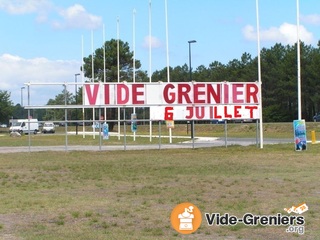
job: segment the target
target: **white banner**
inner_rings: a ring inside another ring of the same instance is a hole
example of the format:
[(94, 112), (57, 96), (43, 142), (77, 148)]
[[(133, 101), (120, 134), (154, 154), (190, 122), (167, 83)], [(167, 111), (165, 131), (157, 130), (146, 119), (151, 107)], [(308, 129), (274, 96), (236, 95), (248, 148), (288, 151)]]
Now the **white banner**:
[(231, 104), (244, 105), (259, 105), (260, 101), (259, 96), (260, 86), (257, 82), (243, 83), (231, 83), (227, 82), (217, 83), (200, 83), (196, 82), (186, 83), (161, 83), (88, 83), (84, 84), (84, 105), (88, 105), (97, 106), (106, 105), (110, 107), (123, 106), (142, 106), (146, 107), (150, 106), (171, 105), (227, 105)]
[(259, 108), (260, 100), (259, 98), (260, 84), (256, 82), (222, 82), (218, 83), (196, 82), (184, 83), (186, 82), (167, 83), (160, 82), (156, 83), (88, 83), (84, 84), (84, 105), (102, 107), (150, 107), (150, 120), (194, 120), (217, 119), (259, 119)]
[(221, 105), (217, 106), (168, 106), (150, 107), (150, 119), (153, 120), (195, 120), (218, 119), (259, 119), (259, 107), (254, 105), (250, 106), (248, 105), (244, 106), (240, 105)]

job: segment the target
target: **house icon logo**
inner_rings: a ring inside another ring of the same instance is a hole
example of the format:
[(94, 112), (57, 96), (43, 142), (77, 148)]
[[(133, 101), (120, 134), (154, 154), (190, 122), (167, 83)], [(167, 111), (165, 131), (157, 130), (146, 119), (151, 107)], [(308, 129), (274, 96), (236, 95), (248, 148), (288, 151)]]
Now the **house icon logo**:
[(190, 234), (194, 232), (200, 227), (202, 219), (202, 216), (200, 211), (194, 204), (187, 202), (186, 203), (182, 203), (178, 205), (172, 210), (170, 219), (172, 227), (178, 232), (182, 234)]

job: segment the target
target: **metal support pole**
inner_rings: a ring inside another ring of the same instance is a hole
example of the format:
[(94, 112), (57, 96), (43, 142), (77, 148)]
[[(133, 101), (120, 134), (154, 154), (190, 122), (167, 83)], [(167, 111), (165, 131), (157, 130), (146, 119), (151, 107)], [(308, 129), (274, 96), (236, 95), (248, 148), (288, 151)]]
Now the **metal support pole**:
[(189, 121), (187, 121), (187, 136), (189, 132)]
[(23, 109), (23, 89), (25, 89), (25, 87), (21, 87), (21, 109), (22, 111), (21, 116), (22, 120), (24, 118), (23, 115), (24, 115), (23, 112), (24, 112)]
[(192, 120), (191, 123), (191, 138), (194, 139), (194, 120)]
[(194, 135), (195, 137), (194, 128), (194, 124), (192, 119), (191, 131), (192, 133), (192, 147), (194, 150), (195, 147), (195, 145), (194, 138), (195, 140)]
[(159, 151), (161, 148), (161, 121), (159, 121)]
[[(75, 75), (75, 103), (77, 106), (77, 76), (81, 75), (80, 74), (80, 73), (76, 74)], [(76, 115), (75, 113), (76, 117), (75, 115), (76, 124), (75, 122), (76, 126), (76, 135), (78, 135), (78, 114), (77, 116), (78, 112), (78, 110), (76, 107)]]
[(227, 144), (228, 146), (227, 141), (227, 121), (226, 119), (224, 124), (225, 126), (224, 125), (225, 131), (225, 146), (227, 149)]
[[(30, 134), (31, 136), (30, 131), (30, 109), (28, 109), (28, 123), (29, 127), (28, 125), (29, 130), (28, 139), (29, 152), (31, 152), (31, 138)], [(30, 85), (28, 85), (28, 106), (30, 106)]]
[(95, 139), (95, 126), (94, 128), (95, 122), (95, 108), (92, 108), (93, 122), (93, 139)]
[(256, 121), (256, 146), (259, 147), (259, 123), (257, 118)]
[[(102, 140), (102, 136), (101, 131), (102, 122), (99, 118), (99, 151), (101, 151)], [(101, 116), (101, 108), (99, 108), (99, 116)]]
[[(192, 43), (196, 43), (196, 40), (190, 40), (189, 42), (188, 40), (189, 46), (189, 80), (191, 83), (192, 79), (192, 74), (191, 59), (191, 45)], [(191, 137), (193, 140), (194, 136), (194, 131), (193, 133), (194, 127), (194, 120), (191, 120)]]
[(65, 151), (69, 150), (68, 149), (68, 134), (67, 130), (68, 126), (67, 119), (67, 109), (65, 109)]
[[(65, 151), (69, 150), (68, 149), (68, 138), (67, 129), (68, 125), (67, 120), (67, 109), (65, 108)], [(65, 102), (65, 106), (67, 105), (67, 98), (66, 83), (64, 86), (64, 92)]]
[[(28, 118), (28, 124), (27, 122), (29, 131), (28, 136), (28, 144), (29, 152), (31, 152), (31, 139), (30, 124), (30, 118)], [(28, 116), (30, 116), (30, 109), (28, 109)], [(23, 135), (23, 132), (22, 133)]]
[(124, 150), (126, 150), (126, 119), (125, 112), (125, 108), (123, 108), (123, 112), (124, 126)]

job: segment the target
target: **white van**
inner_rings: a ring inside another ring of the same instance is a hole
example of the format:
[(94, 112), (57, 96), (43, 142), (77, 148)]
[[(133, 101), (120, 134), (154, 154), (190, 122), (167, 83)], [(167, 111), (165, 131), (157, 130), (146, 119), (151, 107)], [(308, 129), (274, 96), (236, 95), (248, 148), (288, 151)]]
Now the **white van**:
[[(37, 119), (12, 119), (11, 121), (10, 119), (10, 124), (9, 133), (14, 132), (18, 132), (21, 134), (27, 134), (32, 133), (37, 134), (37, 133), (39, 130), (39, 124)], [(30, 129), (29, 127), (30, 125)]]

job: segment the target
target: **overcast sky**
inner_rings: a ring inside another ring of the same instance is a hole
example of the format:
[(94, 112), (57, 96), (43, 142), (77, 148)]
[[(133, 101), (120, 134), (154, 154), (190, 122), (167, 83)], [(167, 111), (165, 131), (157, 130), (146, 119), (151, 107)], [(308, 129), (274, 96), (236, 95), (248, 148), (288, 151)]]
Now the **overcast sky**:
[[(75, 82), (75, 74), (80, 72), (82, 53), (86, 57), (92, 52), (91, 33), (93, 33), (93, 45), (94, 49), (102, 47), (104, 40), (117, 39), (117, 24), (119, 28), (119, 36), (121, 40), (128, 42), (132, 51), (135, 40), (135, 57), (141, 61), (143, 70), (150, 71), (160, 70), (167, 66), (166, 22), (165, 0), (62, 0), (0, 0), (0, 65), (1, 71), (0, 90), (6, 90), (11, 93), (11, 98), (14, 104), (21, 103), (21, 91), (24, 104), (27, 104), (27, 88), (21, 90), (25, 83), (50, 83)], [(192, 44), (192, 66), (194, 70), (201, 65), (207, 66), (214, 61), (219, 61), (225, 64), (234, 59), (239, 59), (244, 52), (250, 53), (253, 57), (257, 57), (257, 45), (256, 0), (167, 0), (169, 65), (173, 67), (189, 63), (188, 40), (194, 40), (198, 41)], [(260, 28), (261, 47), (270, 47), (276, 43), (293, 44), (297, 41), (297, 0), (259, 0)], [(316, 0), (300, 1), (300, 38), (307, 44), (316, 46), (320, 35), (320, 1)], [(35, 86), (31, 85), (30, 90), (31, 105), (42, 105), (62, 91), (62, 86)], [(149, 50), (149, 25), (151, 21), (152, 54), (150, 67)], [(74, 93), (74, 86), (69, 86), (68, 90)], [(82, 81), (81, 76), (77, 76), (77, 81)]]

